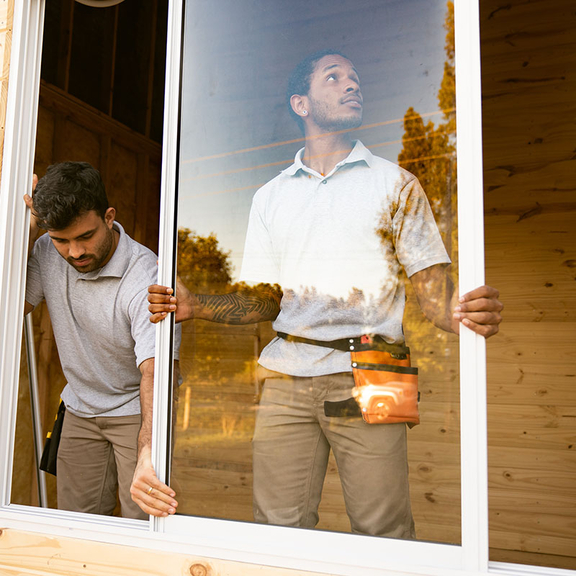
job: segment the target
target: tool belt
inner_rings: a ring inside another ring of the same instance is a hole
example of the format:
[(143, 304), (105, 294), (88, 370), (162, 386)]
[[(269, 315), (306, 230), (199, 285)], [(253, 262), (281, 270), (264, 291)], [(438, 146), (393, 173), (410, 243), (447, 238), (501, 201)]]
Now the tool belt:
[(390, 344), (378, 335), (366, 335), (356, 338), (348, 338), (331, 341), (321, 341), (298, 337), (279, 332), (278, 336), (284, 340), (351, 352), (351, 364), (355, 385), (353, 395), (357, 406), (351, 405), (352, 400), (341, 402), (325, 402), (325, 413), (329, 416), (341, 415), (344, 409), (346, 415), (354, 415), (360, 412), (364, 420), (369, 424), (406, 422), (411, 427), (419, 423), (418, 402), (419, 398), (418, 387), (418, 369), (410, 366), (410, 349), (402, 344)]

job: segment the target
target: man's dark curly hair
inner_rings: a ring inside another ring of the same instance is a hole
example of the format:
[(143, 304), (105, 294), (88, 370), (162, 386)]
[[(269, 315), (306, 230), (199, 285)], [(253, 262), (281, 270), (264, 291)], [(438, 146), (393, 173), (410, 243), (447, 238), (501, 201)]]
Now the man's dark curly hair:
[(33, 196), (34, 211), (39, 219), (39, 227), (50, 230), (61, 230), (68, 227), (80, 216), (93, 210), (103, 219), (109, 206), (105, 188), (100, 173), (87, 162), (72, 162), (68, 161), (49, 166), (44, 177), (39, 180)]
[(305, 57), (294, 69), (289, 79), (286, 94), (286, 103), (291, 116), (297, 123), (304, 134), (304, 124), (302, 119), (292, 108), (290, 100), (293, 95), (305, 96), (309, 93), (311, 75), (313, 74), (316, 64), (322, 57), (329, 55), (338, 55), (350, 60), (347, 56), (338, 50), (330, 49), (325, 49), (311, 54)]

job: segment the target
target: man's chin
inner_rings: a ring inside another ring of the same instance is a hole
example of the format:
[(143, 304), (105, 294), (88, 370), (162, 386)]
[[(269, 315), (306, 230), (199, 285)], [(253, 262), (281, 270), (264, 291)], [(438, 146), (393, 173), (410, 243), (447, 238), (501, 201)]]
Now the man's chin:
[(98, 264), (93, 258), (89, 258), (84, 264), (80, 264), (75, 261), (67, 260), (67, 261), (74, 269), (80, 273), (85, 273), (93, 271), (98, 268)]
[(360, 112), (356, 115), (338, 119), (330, 128), (330, 132), (340, 131), (351, 130), (358, 128), (362, 125), (362, 113)]

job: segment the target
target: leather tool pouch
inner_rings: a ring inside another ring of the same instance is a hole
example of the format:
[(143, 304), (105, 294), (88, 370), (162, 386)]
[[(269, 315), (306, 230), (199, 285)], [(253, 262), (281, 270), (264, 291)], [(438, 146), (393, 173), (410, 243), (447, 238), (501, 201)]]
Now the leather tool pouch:
[(410, 349), (403, 344), (388, 344), (381, 336), (364, 335), (358, 338), (351, 338), (329, 341), (319, 341), (277, 332), (279, 337), (288, 341), (298, 342), (345, 351), (350, 351), (355, 387), (353, 391), (355, 402), (351, 398), (340, 402), (324, 402), (325, 416), (356, 416), (361, 413), (365, 421), (370, 424), (400, 423), (405, 422), (411, 428), (419, 423), (418, 403), (419, 399), (418, 384), (418, 369), (410, 366)]
[(351, 351), (352, 368), (355, 383), (354, 396), (360, 407), (363, 418), (368, 424), (378, 424), (406, 422), (411, 427), (419, 423), (418, 402), (419, 398), (418, 387), (418, 369), (410, 367), (410, 356), (407, 348), (408, 353), (393, 353), (377, 350)]

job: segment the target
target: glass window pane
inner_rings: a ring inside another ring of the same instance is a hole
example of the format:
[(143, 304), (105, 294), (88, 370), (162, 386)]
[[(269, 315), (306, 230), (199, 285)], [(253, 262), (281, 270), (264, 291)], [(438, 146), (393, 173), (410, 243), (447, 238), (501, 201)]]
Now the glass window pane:
[[(422, 313), (444, 328), (458, 270), (453, 23), (452, 5), (441, 1), (290, 2), (264, 0), (255, 2), (186, 3), (178, 211), (178, 273), (185, 287), (178, 292), (181, 311), (186, 317), (180, 354), (183, 382), (178, 401), (171, 478), (183, 514), (454, 543), (460, 543), (459, 373), (457, 337), (433, 325)], [(305, 68), (288, 82), (298, 62), (323, 49)], [(417, 398), (415, 366), (418, 370), (420, 424), (414, 427)], [(353, 359), (343, 340), (356, 339)], [(356, 384), (350, 362), (357, 362)]]

